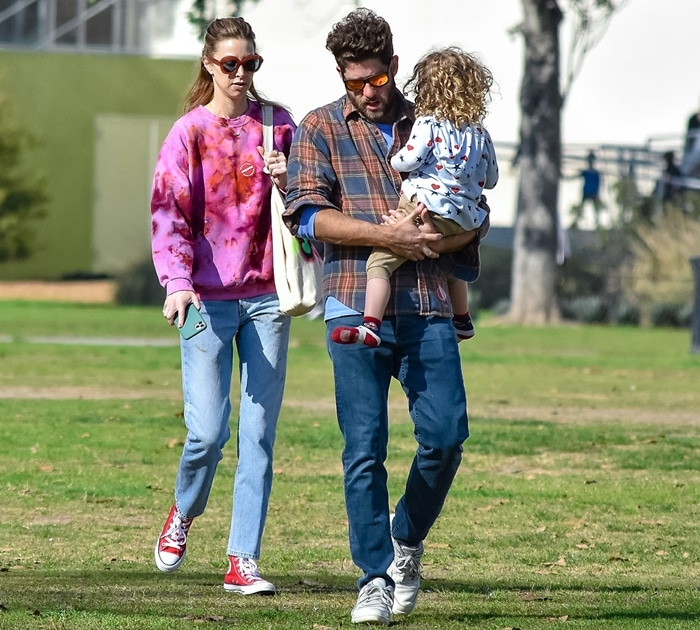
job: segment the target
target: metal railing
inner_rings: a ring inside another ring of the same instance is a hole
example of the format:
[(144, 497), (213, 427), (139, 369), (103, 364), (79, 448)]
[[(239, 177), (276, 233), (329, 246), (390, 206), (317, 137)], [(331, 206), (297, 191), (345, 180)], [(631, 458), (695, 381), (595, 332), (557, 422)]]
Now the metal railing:
[(156, 4), (159, 20), (174, 18), (178, 3), (171, 0), (16, 0), (12, 2), (0, 2), (0, 49), (28, 49), (46, 51), (99, 52), (114, 52), (138, 54), (148, 53), (151, 46), (151, 17)]

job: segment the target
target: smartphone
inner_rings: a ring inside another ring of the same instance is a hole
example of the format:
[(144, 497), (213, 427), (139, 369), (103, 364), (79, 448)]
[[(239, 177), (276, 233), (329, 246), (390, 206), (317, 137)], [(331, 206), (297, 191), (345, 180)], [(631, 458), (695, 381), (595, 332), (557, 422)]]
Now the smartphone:
[(185, 313), (184, 325), (178, 329), (183, 339), (189, 339), (206, 329), (207, 326), (198, 309), (191, 302), (187, 307)]

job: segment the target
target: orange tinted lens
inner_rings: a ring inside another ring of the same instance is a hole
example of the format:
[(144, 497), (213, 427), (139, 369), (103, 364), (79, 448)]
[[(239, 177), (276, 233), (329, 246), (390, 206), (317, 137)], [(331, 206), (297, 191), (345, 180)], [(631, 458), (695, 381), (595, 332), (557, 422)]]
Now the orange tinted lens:
[(358, 92), (363, 90), (366, 84), (369, 84), (374, 87), (381, 87), (387, 84), (389, 80), (389, 74), (385, 72), (366, 79), (355, 79), (345, 80), (344, 83), (347, 89), (354, 92)]
[(367, 81), (371, 86), (376, 87), (380, 87), (385, 85), (388, 83), (389, 79), (388, 73), (383, 73), (372, 77)]
[(345, 82), (346, 88), (352, 91), (361, 91), (364, 87), (365, 81), (361, 79), (355, 80), (346, 80)]

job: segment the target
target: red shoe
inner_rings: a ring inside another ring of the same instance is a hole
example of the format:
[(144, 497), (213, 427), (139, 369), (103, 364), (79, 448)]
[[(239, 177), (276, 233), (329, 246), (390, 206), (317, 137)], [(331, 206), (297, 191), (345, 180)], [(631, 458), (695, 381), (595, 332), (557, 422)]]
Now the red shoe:
[(456, 333), (458, 342), (462, 340), (474, 338), (475, 334), (475, 328), (469, 312), (465, 316), (457, 317), (453, 317), (453, 323)]
[(252, 559), (233, 556), (228, 556), (229, 562), (229, 569), (224, 579), (223, 588), (227, 591), (247, 595), (251, 594), (274, 595), (276, 590), (274, 585), (260, 576), (256, 562)]
[(344, 344), (363, 344), (369, 347), (378, 347), (381, 343), (381, 339), (378, 333), (365, 325), (361, 325), (356, 327), (340, 326), (334, 329), (331, 334), (331, 340), (337, 343)]
[(185, 517), (179, 513), (175, 505), (173, 505), (164, 525), (155, 547), (155, 562), (158, 569), (164, 572), (171, 572), (177, 570), (184, 560), (186, 552), (186, 544), (188, 532), (194, 519)]

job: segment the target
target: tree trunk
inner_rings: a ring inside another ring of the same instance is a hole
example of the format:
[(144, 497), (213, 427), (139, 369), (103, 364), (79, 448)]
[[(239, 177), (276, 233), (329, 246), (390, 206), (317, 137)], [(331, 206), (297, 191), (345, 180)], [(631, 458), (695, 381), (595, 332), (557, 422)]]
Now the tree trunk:
[(559, 63), (559, 26), (563, 16), (556, 0), (523, 0), (524, 19), (521, 30), (525, 43), (525, 62), (520, 96), (521, 112), (520, 146), (518, 155), (520, 174), (515, 229), (511, 292), (511, 307), (508, 317), (512, 322), (530, 325), (539, 325), (559, 321), (559, 311), (556, 298), (559, 173), (561, 158), (561, 110), (563, 105), (560, 90)]

